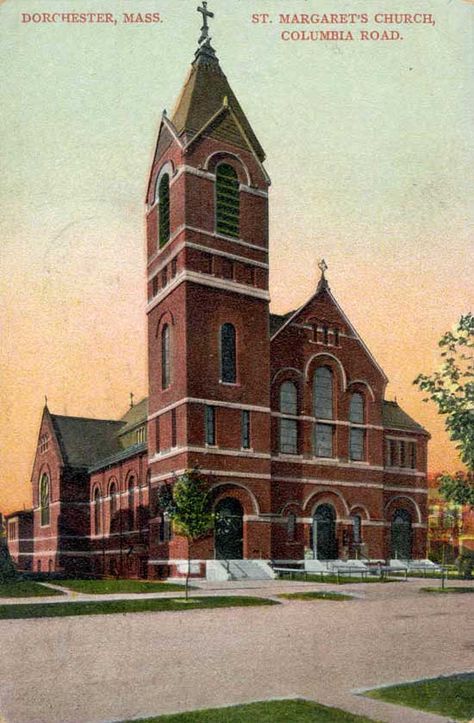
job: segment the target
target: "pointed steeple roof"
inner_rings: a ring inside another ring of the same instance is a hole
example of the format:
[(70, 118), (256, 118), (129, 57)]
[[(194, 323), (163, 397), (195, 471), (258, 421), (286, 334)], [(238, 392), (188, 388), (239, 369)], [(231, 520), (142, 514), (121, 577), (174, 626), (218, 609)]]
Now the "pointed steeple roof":
[[(235, 144), (240, 131), (241, 146), (251, 148), (261, 162), (265, 159), (265, 154), (221, 68), (210, 38), (207, 34), (207, 25), (202, 28), (198, 46), (189, 73), (171, 116), (171, 121), (179, 137), (185, 136), (185, 142), (188, 143), (209, 125), (209, 133), (216, 123), (220, 125), (220, 138), (228, 126), (228, 142)], [(223, 117), (231, 115), (233, 122), (223, 127)]]

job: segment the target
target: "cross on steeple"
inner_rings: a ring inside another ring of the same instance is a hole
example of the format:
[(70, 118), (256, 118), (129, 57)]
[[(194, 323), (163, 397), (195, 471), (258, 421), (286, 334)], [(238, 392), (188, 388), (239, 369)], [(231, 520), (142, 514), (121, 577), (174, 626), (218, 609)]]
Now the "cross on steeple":
[(202, 8), (200, 5), (196, 10), (201, 13), (203, 17), (203, 24), (201, 28), (201, 35), (198, 41), (199, 46), (209, 38), (209, 33), (208, 18), (214, 18), (214, 13), (207, 10), (207, 1), (205, 0), (202, 3)]
[(321, 259), (318, 264), (318, 267), (321, 271), (322, 278), (323, 277), (325, 276), (325, 272), (328, 268), (328, 267), (324, 259)]
[(325, 272), (327, 271), (328, 267), (324, 259), (321, 259), (317, 265), (321, 272), (321, 275), (318, 283), (317, 290), (319, 292), (325, 289), (329, 288), (327, 280), (325, 276)]

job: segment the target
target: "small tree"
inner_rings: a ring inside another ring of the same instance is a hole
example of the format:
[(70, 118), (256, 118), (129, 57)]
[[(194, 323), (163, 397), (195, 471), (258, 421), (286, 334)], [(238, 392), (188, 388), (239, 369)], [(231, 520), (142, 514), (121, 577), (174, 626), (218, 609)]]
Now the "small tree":
[(11, 582), (17, 578), (17, 573), (8, 548), (4, 526), (0, 520), (0, 584)]
[(474, 505), (474, 317), (471, 312), (461, 317), (454, 331), (445, 333), (438, 343), (441, 350), (442, 363), (439, 369), (430, 376), (420, 374), (413, 382), (429, 395), (423, 401), (432, 401), (437, 405), (439, 413), (445, 417), (445, 426), (451, 440), (455, 442), (462, 461), (467, 468), (467, 472), (458, 472), (454, 476), (446, 473), (439, 476), (440, 493), (448, 500), (460, 505)]
[(177, 534), (186, 538), (188, 543), (187, 564), (187, 570), (185, 586), (185, 597), (187, 601), (189, 594), (189, 581), (191, 566), (191, 544), (206, 535), (212, 527), (214, 522), (214, 515), (211, 509), (211, 503), (206, 479), (197, 469), (185, 471), (173, 484), (163, 484), (159, 494), (159, 503), (172, 522), (173, 529)]

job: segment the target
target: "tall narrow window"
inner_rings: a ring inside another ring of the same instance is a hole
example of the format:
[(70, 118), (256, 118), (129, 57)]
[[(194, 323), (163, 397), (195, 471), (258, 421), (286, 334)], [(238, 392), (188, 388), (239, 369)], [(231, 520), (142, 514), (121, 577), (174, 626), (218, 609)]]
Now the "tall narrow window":
[(94, 531), (96, 535), (99, 535), (101, 531), (101, 503), (100, 492), (98, 488), (96, 488), (94, 494)]
[(134, 511), (134, 495), (135, 479), (132, 475), (129, 480), (128, 485), (128, 512), (129, 524), (128, 528), (129, 530), (133, 529)]
[(222, 382), (229, 383), (236, 383), (236, 336), (235, 327), (230, 323), (226, 323), (222, 325), (220, 334), (221, 358), (221, 374), (220, 378)]
[(176, 412), (176, 408), (171, 409), (171, 447), (174, 447), (173, 448), (177, 446), (177, 431)]
[(111, 519), (114, 517), (117, 511), (117, 488), (115, 482), (113, 482), (110, 487), (110, 515)]
[(354, 461), (361, 461), (365, 459), (365, 430), (360, 428), (350, 428), (350, 459)]
[[(279, 423), (279, 428), (280, 432), (279, 447), (281, 453), (286, 454), (298, 454), (298, 423), (296, 419), (281, 417)], [(293, 382), (287, 381), (282, 384), (280, 388), (280, 413), (297, 416), (297, 388)]]
[(360, 515), (357, 514), (352, 516), (353, 528), (353, 542), (356, 544), (360, 544), (362, 540), (361, 534), (362, 526), (362, 521)]
[(169, 387), (171, 378), (170, 344), (170, 326), (166, 323), (161, 330), (161, 356), (162, 388), (165, 389)]
[(250, 438), (250, 411), (246, 410), (242, 410), (241, 423), (242, 427), (241, 430), (242, 438), (241, 440), (243, 449), (249, 449), (251, 445)]
[[(361, 461), (365, 459), (365, 430), (360, 428), (350, 427), (349, 452), (349, 456), (352, 461)], [(355, 393), (351, 395), (349, 411), (349, 421), (353, 424), (364, 424), (364, 401), (363, 396), (359, 393)]]
[(333, 375), (331, 369), (323, 366), (316, 369), (313, 382), (313, 402), (314, 416), (319, 419), (333, 419)]
[(205, 438), (206, 444), (211, 445), (215, 445), (216, 441), (215, 426), (215, 408), (207, 405), (205, 408)]
[(164, 174), (160, 181), (158, 190), (159, 210), (159, 244), (160, 248), (168, 242), (170, 237), (170, 197), (169, 176), (168, 174)]
[(233, 237), (239, 237), (239, 220), (240, 210), (239, 183), (236, 171), (231, 165), (223, 163), (216, 168), (216, 232)]
[(40, 492), (41, 524), (42, 526), (46, 526), (50, 524), (50, 484), (49, 479), (47, 474), (43, 474), (41, 478), (40, 485)]
[(295, 539), (296, 531), (296, 516), (294, 512), (289, 512), (287, 520), (287, 533), (288, 541), (292, 543)]

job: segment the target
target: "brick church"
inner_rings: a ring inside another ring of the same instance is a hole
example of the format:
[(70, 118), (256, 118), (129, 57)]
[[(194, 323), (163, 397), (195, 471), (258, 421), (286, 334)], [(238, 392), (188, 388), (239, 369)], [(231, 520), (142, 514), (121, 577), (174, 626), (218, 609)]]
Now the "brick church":
[(215, 530), (192, 547), (193, 572), (202, 576), (222, 560), (262, 560), (288, 564), (306, 560), (425, 558), (427, 509), (426, 465), (428, 433), (394, 402), (383, 399), (387, 378), (329, 289), (324, 261), (316, 291), (300, 308), (280, 316), (269, 312), (268, 176), (264, 167), (264, 152), (220, 65), (208, 35), (208, 12), (204, 2), (202, 32), (192, 65), (171, 116), (163, 112), (146, 194), (147, 249), (148, 398), (131, 407), (119, 421), (55, 415), (44, 407), (32, 477), (33, 510), (8, 515), (7, 525), (10, 548), (19, 566), (37, 571), (161, 578), (181, 574), (187, 554), (187, 541), (175, 535), (158, 502), (158, 489), (188, 469), (198, 467), (209, 481), (216, 518)]

